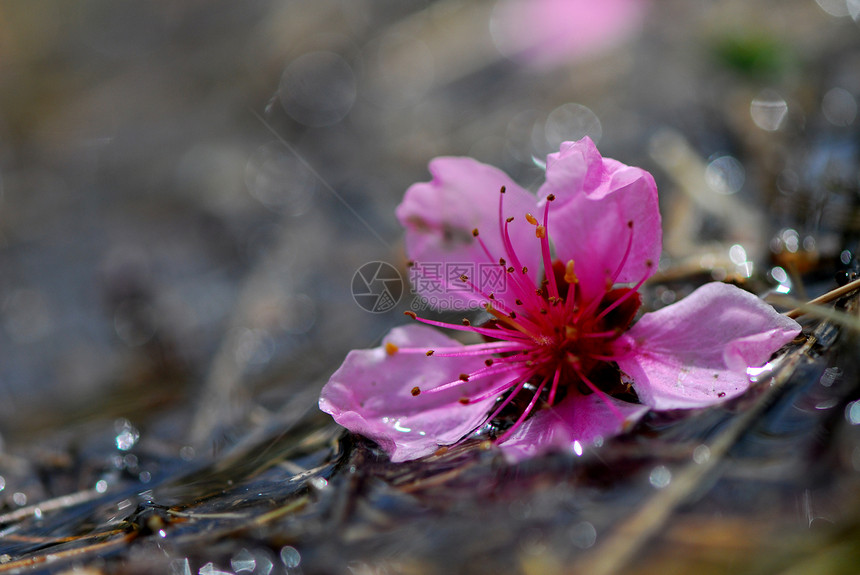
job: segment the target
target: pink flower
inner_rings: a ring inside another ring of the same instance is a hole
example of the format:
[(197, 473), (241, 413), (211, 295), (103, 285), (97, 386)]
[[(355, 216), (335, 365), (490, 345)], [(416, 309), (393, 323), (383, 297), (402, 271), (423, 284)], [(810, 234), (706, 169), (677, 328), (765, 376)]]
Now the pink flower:
[[(513, 462), (552, 449), (580, 451), (595, 440), (624, 432), (648, 410), (705, 407), (744, 393), (748, 386), (747, 367), (761, 365), (799, 332), (799, 325), (749, 293), (728, 284), (706, 284), (681, 302), (644, 315), (630, 327), (640, 306), (639, 286), (654, 272), (662, 248), (656, 185), (648, 172), (601, 156), (591, 141), (564, 142), (559, 153), (548, 156), (546, 179), (536, 198), (497, 169), (468, 158), (437, 158), (429, 164), (433, 180), (410, 187), (396, 213), (405, 227), (407, 251), (414, 260), (415, 288), (425, 299), (465, 309), (483, 309), (487, 319), (481, 326), (450, 324), (415, 317), (421, 324), (392, 329), (378, 349), (352, 351), (321, 392), (320, 407), (346, 428), (376, 441), (395, 461), (416, 459), (460, 440), (503, 412), (514, 423), (494, 440)], [(467, 345), (445, 336), (429, 325), (475, 333), (483, 341)], [(639, 404), (615, 396), (630, 397), (631, 384)]]
[(550, 67), (593, 56), (617, 46), (637, 34), (643, 26), (649, 2), (644, 0), (499, 0), (496, 4), (491, 22), (491, 31), (497, 48), (503, 55), (537, 67)]

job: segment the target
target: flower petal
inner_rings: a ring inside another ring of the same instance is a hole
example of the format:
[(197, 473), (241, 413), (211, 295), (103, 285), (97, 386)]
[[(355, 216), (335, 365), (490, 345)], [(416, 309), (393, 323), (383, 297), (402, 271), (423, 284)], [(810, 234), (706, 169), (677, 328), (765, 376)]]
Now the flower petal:
[(413, 397), (412, 390), (416, 387), (423, 391), (450, 381), (456, 381), (461, 373), (470, 373), (484, 366), (484, 357), (428, 357), (423, 353), (387, 352), (386, 344), (402, 347), (417, 347), (428, 349), (463, 345), (431, 328), (420, 324), (394, 328), (386, 337), (382, 347), (368, 350), (353, 350), (323, 388), (319, 403), (320, 409), (331, 414), (338, 423), (351, 431), (376, 441), (395, 462), (413, 459), (431, 454), (440, 446), (454, 443), (485, 421), (495, 397), (465, 405), (459, 402), (465, 390), (472, 394), (485, 390), (498, 380), (486, 378), (435, 393), (422, 393)]
[(708, 406), (743, 393), (750, 386), (746, 368), (765, 364), (774, 352), (794, 338), (801, 331), (798, 323), (778, 313), (772, 307), (753, 295), (735, 286), (715, 282), (703, 286), (679, 302), (643, 316), (617, 343), (618, 365), (631, 379), (641, 402), (655, 409), (691, 408)]
[(647, 1), (641, 0), (525, 0), (502, 0), (495, 3), (491, 23), (491, 30), (496, 47), (503, 55), (537, 67), (551, 67), (593, 56), (613, 48), (634, 36), (641, 29), (648, 6)]
[(660, 256), (662, 235), (656, 185), (651, 175), (644, 170), (602, 157), (591, 140), (586, 137), (579, 141), (562, 143), (560, 153), (548, 155), (546, 183), (538, 190), (543, 202), (550, 193), (556, 196), (550, 207), (549, 234), (556, 248), (557, 257), (563, 262), (573, 259), (581, 293), (587, 301), (604, 294), (607, 283), (634, 283), (649, 277), (655, 270)]
[[(449, 302), (474, 306), (487, 300), (458, 279), (463, 274), (486, 293), (504, 294), (507, 278), (499, 264), (499, 258), (504, 258), (511, 265), (513, 259), (504, 246), (498, 212), (501, 186), (505, 187), (504, 216), (516, 218), (509, 226), (511, 243), (522, 266), (526, 266), (532, 279), (540, 277), (540, 244), (535, 235), (535, 228), (525, 221), (524, 213), (536, 211), (537, 202), (534, 196), (517, 185), (501, 170), (465, 157), (441, 157), (430, 161), (429, 168), (433, 181), (414, 184), (407, 191), (395, 214), (406, 230), (406, 247), (409, 258), (417, 262), (412, 274), (415, 291), (431, 302), (444, 298)], [(488, 257), (473, 234), (474, 228), (478, 230), (492, 257)]]
[(631, 427), (649, 410), (647, 406), (623, 402), (607, 396), (606, 402), (595, 393), (587, 396), (569, 396), (552, 408), (541, 410), (525, 421), (509, 438), (499, 444), (509, 462), (518, 462), (553, 450), (578, 451), (575, 442), (579, 444), (579, 450), (592, 444), (600, 438), (607, 438), (620, 434)]

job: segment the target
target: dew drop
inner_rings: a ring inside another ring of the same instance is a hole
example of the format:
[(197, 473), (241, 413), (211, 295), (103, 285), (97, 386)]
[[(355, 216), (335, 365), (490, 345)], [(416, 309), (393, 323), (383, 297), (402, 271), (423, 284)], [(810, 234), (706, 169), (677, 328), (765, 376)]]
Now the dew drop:
[(830, 15), (836, 17), (844, 17), (849, 15), (849, 11), (846, 0), (815, 0), (819, 7)]
[(116, 434), (115, 439), (116, 446), (118, 450), (125, 451), (130, 450), (136, 443), (140, 436), (139, 431), (126, 419), (121, 418), (116, 420), (114, 425)]
[(733, 263), (737, 265), (741, 265), (747, 261), (747, 255), (745, 249), (740, 244), (736, 244), (730, 247), (729, 256)]
[(301, 556), (298, 550), (291, 546), (284, 546), (280, 552), (280, 557), (286, 568), (289, 569), (297, 568), (300, 564), (301, 560)]
[(547, 118), (545, 126), (545, 135), (549, 149), (558, 149), (563, 142), (579, 140), (586, 136), (590, 137), (597, 144), (602, 136), (602, 126), (599, 118), (591, 109), (583, 105), (575, 103), (566, 103), (551, 112)]
[(750, 107), (750, 114), (753, 121), (758, 127), (766, 131), (775, 131), (780, 128), (788, 111), (788, 105), (784, 98), (774, 91), (767, 89), (759, 93), (752, 101)]
[(191, 461), (195, 458), (196, 454), (195, 449), (191, 446), (183, 446), (179, 452), (180, 458), (184, 461)]
[(820, 384), (825, 387), (830, 387), (837, 381), (841, 378), (843, 372), (841, 368), (837, 367), (831, 367), (824, 370), (819, 380)]
[(575, 546), (581, 549), (587, 549), (591, 547), (595, 544), (597, 537), (597, 533), (595, 527), (589, 522), (583, 521), (572, 526), (569, 531), (569, 535), (572, 542)]
[(279, 84), (279, 98), (285, 111), (296, 121), (307, 126), (316, 127), (331, 125), (341, 121), (351, 110), (356, 98), (356, 78), (352, 68), (347, 61), (337, 54), (325, 51), (306, 53), (292, 61), (285, 69)]
[(314, 488), (318, 490), (322, 490), (326, 488), (328, 484), (327, 479), (320, 477), (314, 477), (309, 480), (309, 484)]
[(848, 126), (854, 122), (856, 118), (858, 109), (857, 101), (851, 93), (844, 89), (836, 87), (828, 91), (824, 96), (822, 100), (822, 112), (826, 119), (832, 124), (836, 126), (843, 127)]
[(741, 190), (745, 181), (745, 171), (743, 165), (736, 158), (727, 155), (718, 157), (709, 163), (705, 171), (705, 180), (711, 191), (721, 194), (727, 195), (734, 194)]
[(651, 470), (649, 478), (651, 485), (658, 489), (662, 489), (668, 486), (671, 481), (671, 473), (669, 469), (661, 464)]
[(815, 409), (820, 410), (825, 410), (830, 409), (838, 404), (838, 398), (829, 398), (820, 402), (815, 405)]
[(701, 465), (709, 461), (710, 457), (710, 450), (708, 446), (703, 444), (699, 444), (693, 451), (692, 457), (695, 463)]
[(262, 204), (273, 211), (291, 216), (303, 215), (311, 207), (318, 185), (316, 177), (311, 170), (280, 143), (269, 143), (260, 146), (247, 162), (244, 174), (246, 188), (251, 195)]
[(848, 422), (852, 425), (856, 425), (860, 424), (860, 401), (853, 401), (846, 406), (845, 412), (845, 416)]
[(243, 548), (240, 552), (235, 555), (231, 560), (231, 567), (237, 574), (243, 572), (253, 572), (256, 567), (256, 559), (247, 549)]

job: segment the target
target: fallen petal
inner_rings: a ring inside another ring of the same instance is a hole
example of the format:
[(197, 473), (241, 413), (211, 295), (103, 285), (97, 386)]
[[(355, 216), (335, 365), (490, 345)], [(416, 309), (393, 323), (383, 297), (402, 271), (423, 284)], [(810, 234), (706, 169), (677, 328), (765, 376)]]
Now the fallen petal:
[(753, 295), (732, 285), (715, 282), (703, 286), (679, 302), (643, 316), (617, 343), (618, 364), (631, 380), (642, 403), (659, 410), (708, 406), (743, 393), (749, 386), (746, 368), (764, 365), (775, 351), (793, 339), (801, 331), (798, 323), (778, 313), (772, 307)]
[(506, 458), (511, 462), (517, 462), (555, 450), (581, 453), (580, 450), (591, 445), (600, 438), (608, 438), (619, 434), (630, 428), (650, 409), (646, 406), (624, 402), (608, 397), (604, 400), (596, 394), (585, 396), (576, 395), (568, 397), (550, 409), (543, 409), (527, 420), (508, 438), (499, 444)]
[[(499, 379), (489, 378), (469, 382), (457, 387), (435, 393), (426, 393), (433, 387), (458, 379), (460, 374), (472, 372), (484, 366), (484, 356), (450, 357), (429, 357), (422, 353), (407, 353), (393, 349), (412, 347), (430, 349), (463, 345), (431, 328), (420, 324), (394, 328), (384, 339), (382, 347), (352, 351), (322, 390), (319, 403), (320, 409), (332, 415), (337, 422), (351, 431), (376, 441), (395, 462), (413, 459), (431, 454), (440, 446), (454, 443), (479, 426), (487, 416), (495, 397), (468, 404), (459, 402), (465, 393), (478, 393), (491, 386)], [(421, 392), (414, 395), (415, 387)]]

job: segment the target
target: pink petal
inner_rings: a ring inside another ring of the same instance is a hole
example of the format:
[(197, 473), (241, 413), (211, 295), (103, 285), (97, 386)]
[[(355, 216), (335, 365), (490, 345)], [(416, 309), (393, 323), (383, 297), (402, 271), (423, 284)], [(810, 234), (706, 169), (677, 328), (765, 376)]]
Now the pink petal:
[[(417, 262), (412, 274), (413, 286), (419, 294), (431, 302), (444, 300), (452, 308), (465, 305), (475, 307), (486, 300), (458, 279), (464, 274), (487, 294), (493, 292), (498, 297), (504, 293), (507, 278), (499, 264), (499, 258), (504, 258), (510, 266), (513, 260), (504, 248), (498, 214), (501, 186), (507, 188), (504, 199), (505, 217), (513, 216), (515, 220), (509, 225), (511, 240), (522, 265), (528, 267), (531, 279), (540, 277), (540, 244), (535, 235), (535, 228), (524, 221), (525, 212), (536, 213), (536, 198), (517, 185), (501, 170), (466, 157), (441, 157), (430, 161), (429, 168), (433, 181), (414, 184), (407, 191), (395, 213), (406, 230), (406, 247), (409, 258)], [(492, 257), (487, 256), (471, 232), (477, 228)]]
[(523, 61), (534, 66), (547, 67), (591, 56), (616, 46), (629, 38), (641, 29), (648, 3), (642, 0), (502, 0), (496, 4), (491, 24), (491, 29), (497, 48), (503, 55)]
[(558, 258), (563, 262), (573, 259), (580, 289), (587, 300), (604, 294), (608, 279), (618, 283), (635, 283), (648, 277), (655, 271), (660, 256), (662, 235), (656, 185), (651, 175), (642, 169), (628, 166), (614, 160), (602, 158), (589, 137), (576, 142), (564, 142), (559, 153), (549, 155), (547, 163), (547, 180), (538, 193), (542, 199), (553, 193), (557, 199), (550, 205), (549, 234), (555, 246)]
[[(498, 444), (509, 461), (516, 462), (554, 450), (573, 451), (579, 454), (581, 449), (592, 444), (600, 438), (608, 438), (626, 431), (649, 410), (647, 406), (623, 402), (610, 397), (608, 400), (614, 408), (609, 407), (605, 401), (595, 394), (585, 396), (569, 396), (552, 408), (538, 411), (535, 415), (528, 419), (506, 440)], [(624, 418), (619, 418), (619, 412)]]
[(470, 373), (484, 366), (483, 357), (428, 357), (424, 353), (386, 352), (385, 343), (391, 343), (399, 347), (417, 347), (429, 349), (462, 345), (432, 328), (421, 325), (409, 325), (393, 329), (386, 337), (382, 347), (368, 350), (353, 350), (323, 388), (319, 403), (320, 409), (331, 414), (338, 423), (351, 431), (376, 441), (395, 462), (413, 459), (431, 454), (440, 446), (454, 443), (479, 426), (486, 418), (495, 398), (464, 405), (459, 402), (465, 391), (476, 393), (486, 389), (498, 380), (490, 378), (473, 381), (441, 392), (412, 395), (412, 388), (417, 387), (423, 391), (457, 379), (461, 373)]
[(750, 293), (731, 285), (715, 282), (703, 286), (679, 302), (643, 316), (617, 344), (618, 365), (631, 379), (641, 402), (655, 409), (691, 408), (707, 406), (743, 393), (750, 386), (746, 368), (765, 364), (774, 352), (794, 338), (801, 329), (795, 321), (777, 313), (772, 307)]

